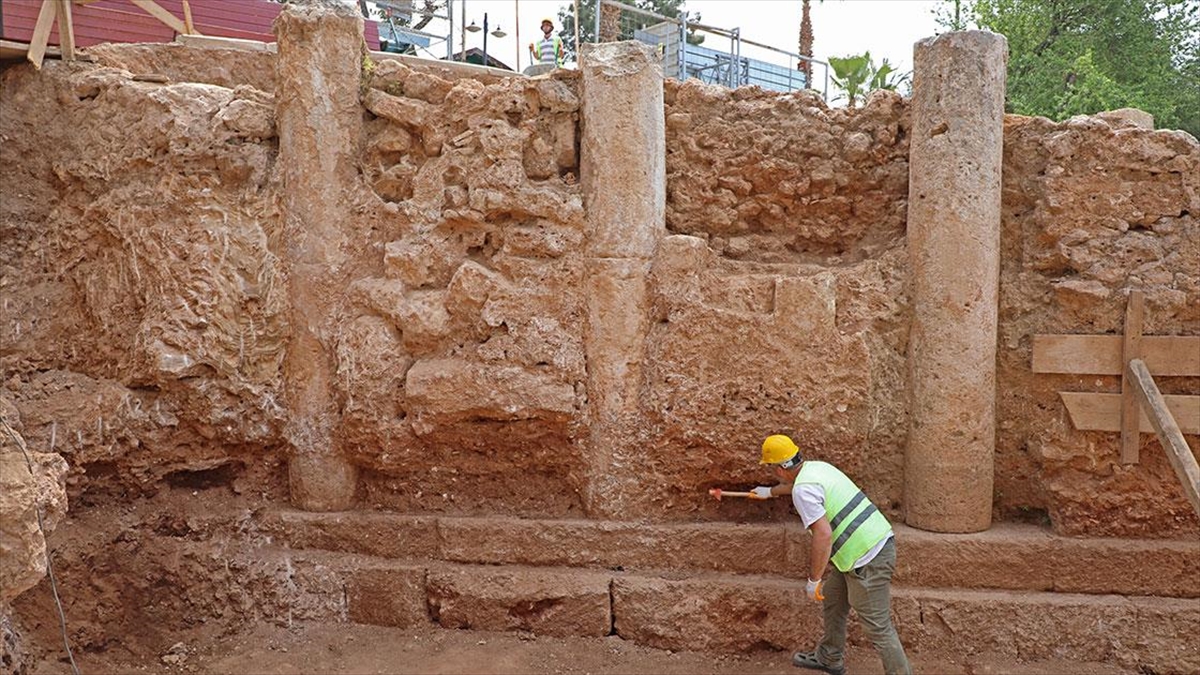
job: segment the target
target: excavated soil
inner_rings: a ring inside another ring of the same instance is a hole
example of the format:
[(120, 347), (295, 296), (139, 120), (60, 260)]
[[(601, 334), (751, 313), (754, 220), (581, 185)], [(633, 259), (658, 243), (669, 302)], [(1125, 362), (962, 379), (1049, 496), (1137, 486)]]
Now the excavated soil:
[[(523, 634), (437, 629), (405, 630), (370, 626), (316, 623), (293, 627), (261, 626), (229, 636), (212, 635), (214, 631), (196, 630), (179, 634), (179, 646), (156, 657), (135, 658), (124, 654), (88, 654), (76, 660), (82, 672), (227, 673), (235, 672), (287, 675), (302, 673), (357, 674), (407, 674), (411, 673), (516, 675), (524, 673), (678, 675), (706, 673), (717, 675), (783, 674), (803, 672), (790, 665), (790, 654), (773, 652), (742, 656), (660, 650), (637, 646), (619, 638), (547, 638)], [(1117, 675), (1139, 673), (1102, 663), (1049, 660), (1021, 663), (985, 655), (959, 661), (917, 654), (909, 656), (914, 672), (950, 675), (983, 675), (1003, 673), (1014, 675)], [(847, 658), (847, 673), (873, 675), (884, 672), (878, 659), (869, 649), (851, 648)], [(48, 657), (35, 665), (30, 675), (62, 673), (63, 661)]]

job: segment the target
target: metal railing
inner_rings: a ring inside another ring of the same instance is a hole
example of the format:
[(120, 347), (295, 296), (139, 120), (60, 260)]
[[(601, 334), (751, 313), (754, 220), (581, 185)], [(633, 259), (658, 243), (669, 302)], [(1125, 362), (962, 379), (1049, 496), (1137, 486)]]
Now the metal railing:
[[(829, 67), (827, 63), (742, 37), (740, 28), (726, 29), (689, 21), (686, 14), (680, 17), (668, 17), (613, 0), (596, 0), (592, 38), (598, 42), (634, 39), (659, 46), (665, 76), (681, 80), (692, 78), (733, 88), (749, 85), (785, 92), (806, 89), (818, 90), (827, 100), (829, 84)], [(742, 54), (743, 45), (786, 61), (786, 65)], [(810, 72), (819, 71), (820, 88), (814, 87), (807, 73), (798, 67), (807, 61)]]

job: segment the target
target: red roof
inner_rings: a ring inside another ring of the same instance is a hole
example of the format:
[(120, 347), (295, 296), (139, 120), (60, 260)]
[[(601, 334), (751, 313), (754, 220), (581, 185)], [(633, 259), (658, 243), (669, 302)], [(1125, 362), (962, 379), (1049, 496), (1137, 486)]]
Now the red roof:
[[(176, 35), (174, 30), (127, 0), (100, 0), (87, 4), (73, 4), (72, 11), (76, 47), (85, 47), (105, 42), (172, 42)], [(188, 0), (195, 28), (202, 35), (274, 42), (275, 38), (271, 28), (272, 22), (282, 9), (282, 5), (272, 0)], [(0, 39), (29, 43), (43, 0), (0, 0)], [(379, 50), (378, 28), (374, 21), (365, 20), (364, 36), (371, 50)], [(182, 21), (184, 16), (182, 0), (156, 0), (160, 6)], [(51, 32), (49, 43), (57, 46), (60, 42), (56, 23)]]

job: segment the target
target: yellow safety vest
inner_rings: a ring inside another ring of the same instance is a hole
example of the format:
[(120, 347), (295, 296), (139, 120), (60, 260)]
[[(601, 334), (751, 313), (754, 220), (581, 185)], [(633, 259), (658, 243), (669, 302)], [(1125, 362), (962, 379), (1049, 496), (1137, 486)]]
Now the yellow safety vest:
[(538, 62), (542, 64), (548, 64), (561, 65), (562, 61), (561, 56), (563, 50), (561, 37), (553, 36), (551, 38), (539, 40), (536, 44), (536, 54)]
[(825, 495), (825, 513), (832, 531), (831, 561), (838, 570), (848, 573), (856, 561), (892, 532), (891, 524), (852, 480), (831, 464), (817, 461), (805, 461), (793, 484), (816, 484), (823, 488)]

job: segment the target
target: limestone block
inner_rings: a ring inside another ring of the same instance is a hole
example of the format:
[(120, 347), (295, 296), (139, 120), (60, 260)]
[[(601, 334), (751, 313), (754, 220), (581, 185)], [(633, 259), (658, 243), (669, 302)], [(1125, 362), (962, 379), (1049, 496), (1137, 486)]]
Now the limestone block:
[[(676, 569), (680, 560), (686, 560), (689, 568), (752, 574), (761, 573), (765, 565), (784, 572), (785, 544), (776, 526), (719, 523), (660, 526), (614, 521), (537, 521), (522, 519), (472, 519), (446, 518), (439, 521), (444, 558), (462, 563), (550, 566), (620, 567), (626, 570)], [(748, 549), (756, 552), (751, 556), (744, 554)]]
[(363, 105), (371, 112), (376, 115), (418, 131), (429, 126), (438, 114), (438, 109), (423, 101), (396, 96), (371, 88), (363, 97)]
[(536, 81), (536, 88), (541, 108), (547, 111), (555, 113), (571, 113), (580, 109), (580, 101), (572, 87), (562, 80), (554, 78), (548, 78)]
[(395, 559), (422, 559), (438, 556), (439, 536), (435, 517), (411, 516), (365, 512), (349, 512), (333, 514), (313, 514), (297, 511), (282, 511), (269, 524), (269, 530), (290, 547), (352, 553)]
[(404, 81), (403, 90), (405, 96), (436, 105), (442, 105), (448, 93), (453, 88), (453, 83), (435, 75), (418, 71), (412, 71)]
[(1115, 128), (1136, 128), (1153, 130), (1155, 126), (1154, 118), (1151, 114), (1136, 108), (1123, 108), (1115, 110), (1101, 112), (1094, 115)]
[(400, 339), (406, 351), (415, 354), (428, 353), (447, 336), (449, 319), (444, 303), (446, 293), (442, 291), (410, 291), (399, 280), (370, 278), (357, 281), (350, 288), (356, 301), (388, 319), (401, 332)]
[[(1027, 660), (1055, 658), (1097, 662), (1112, 661), (1119, 657), (1127, 636), (1139, 635), (1136, 605), (1122, 597), (1055, 594), (1015, 594), (996, 591), (974, 591), (897, 589), (894, 593), (893, 609), (901, 639), (907, 647), (924, 650), (970, 654), (983, 652)], [(1180, 602), (1165, 599), (1164, 603)]]
[(426, 608), (425, 568), (419, 567), (397, 566), (393, 564), (368, 564), (358, 566), (350, 572), (346, 581), (346, 592), (349, 618), (351, 622), (402, 628), (427, 624), (430, 620)]
[(617, 634), (623, 638), (662, 649), (720, 651), (725, 652), (767, 648), (790, 652), (804, 645), (811, 645), (822, 633), (821, 605), (805, 598), (802, 581), (786, 582), (769, 580), (747, 581), (724, 579), (695, 579), (675, 581), (665, 579), (635, 576), (620, 576), (613, 580), (613, 612)]
[(259, 103), (242, 99), (234, 99), (217, 114), (215, 119), (234, 132), (239, 136), (254, 141), (266, 140), (275, 136), (274, 111), (272, 107)]
[(576, 119), (566, 116), (557, 116), (550, 127), (553, 140), (553, 149), (555, 161), (560, 169), (576, 168), (579, 163), (576, 147), (578, 125)]
[(438, 425), (460, 420), (482, 420), (563, 419), (576, 414), (576, 396), (573, 384), (562, 382), (554, 376), (513, 366), (480, 364), (460, 359), (444, 358), (419, 361), (409, 369), (405, 385), (411, 417), (415, 417), (413, 425), (418, 434), (427, 433)]
[(444, 627), (500, 631), (522, 630), (541, 635), (572, 636), (608, 636), (612, 623), (609, 594), (610, 574), (583, 571), (505, 570), (473, 567), (430, 570), (427, 578), (428, 600), (434, 621)]
[(799, 333), (811, 336), (815, 339), (830, 335), (836, 331), (835, 322), (836, 318), (837, 276), (831, 272), (825, 272), (809, 277), (793, 277), (779, 278), (775, 285), (775, 319), (781, 330), (793, 329)]
[(412, 134), (401, 126), (393, 125), (387, 125), (384, 130), (375, 136), (372, 148), (380, 152), (395, 153), (407, 153), (413, 144)]

